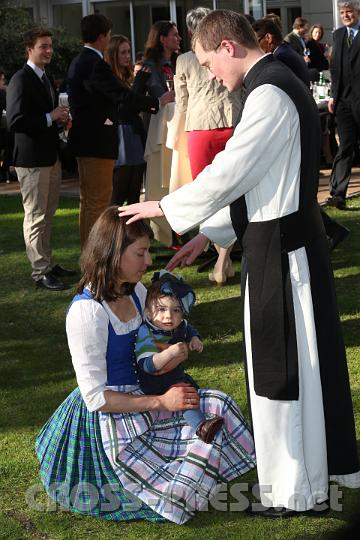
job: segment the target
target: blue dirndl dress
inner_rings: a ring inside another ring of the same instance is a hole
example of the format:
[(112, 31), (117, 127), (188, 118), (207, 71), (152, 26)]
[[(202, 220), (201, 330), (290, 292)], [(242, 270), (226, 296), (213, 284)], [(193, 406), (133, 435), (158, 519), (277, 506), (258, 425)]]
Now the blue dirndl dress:
[[(215, 415), (224, 417), (224, 427), (217, 434), (211, 444), (206, 444), (195, 435), (193, 429), (184, 421), (182, 412), (152, 411), (125, 413), (88, 412), (78, 389), (74, 390), (53, 415), (41, 431), (36, 442), (36, 449), (40, 462), (40, 474), (47, 493), (61, 505), (73, 511), (110, 520), (143, 519), (153, 521), (171, 521), (181, 525), (193, 517), (197, 511), (205, 509), (222, 485), (244, 474), (255, 466), (254, 442), (244, 417), (234, 400), (221, 391), (201, 388), (199, 392), (201, 410), (208, 418)], [(109, 387), (134, 395), (141, 395), (134, 367), (134, 341), (137, 330), (118, 336), (109, 322), (106, 359), (107, 369), (107, 383)], [(91, 293), (86, 291), (73, 300), (91, 298)], [(137, 308), (141, 314), (140, 302), (133, 296)]]
[[(35, 448), (40, 464), (40, 476), (48, 495), (63, 507), (72, 511), (109, 520), (122, 521), (139, 519), (153, 521), (166, 521), (163, 517), (153, 511), (149, 507), (123, 488), (103, 448), (99, 420), (99, 413), (88, 411), (78, 388), (76, 388), (57, 409), (41, 430), (36, 440)], [(107, 356), (108, 364), (108, 386), (117, 385), (116, 377), (123, 375), (117, 351), (134, 351), (135, 331), (125, 335), (116, 335), (109, 320), (109, 344)], [(82, 294), (74, 296), (73, 301), (91, 299), (92, 295), (87, 289)], [(142, 312), (138, 297), (133, 293), (133, 298), (140, 313)], [(135, 383), (129, 380), (128, 384)]]

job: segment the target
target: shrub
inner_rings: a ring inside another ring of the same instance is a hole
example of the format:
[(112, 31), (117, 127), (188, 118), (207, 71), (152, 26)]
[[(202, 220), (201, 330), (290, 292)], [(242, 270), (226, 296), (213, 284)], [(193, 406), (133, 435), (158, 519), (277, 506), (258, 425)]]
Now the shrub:
[[(4, 69), (8, 79), (25, 63), (26, 59), (23, 43), (21, 37), (24, 32), (35, 25), (27, 10), (21, 7), (0, 7), (0, 64)], [(54, 53), (51, 63), (47, 71), (56, 79), (64, 79), (70, 62), (75, 55), (79, 52), (81, 45), (79, 39), (69, 35), (65, 29), (59, 28), (52, 28), (53, 37)]]

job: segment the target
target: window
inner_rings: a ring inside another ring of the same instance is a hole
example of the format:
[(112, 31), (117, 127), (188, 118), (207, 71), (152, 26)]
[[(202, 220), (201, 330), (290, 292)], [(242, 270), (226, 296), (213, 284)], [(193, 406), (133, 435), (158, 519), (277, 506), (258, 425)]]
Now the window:
[(94, 13), (98, 13), (106, 16), (112, 23), (112, 34), (121, 34), (126, 36), (131, 40), (130, 10), (129, 2), (125, 1), (115, 1), (113, 2), (97, 2), (93, 4), (94, 9)]
[(53, 26), (58, 27), (65, 28), (69, 34), (80, 37), (80, 23), (82, 16), (82, 7), (81, 3), (74, 3), (76, 4), (54, 5), (53, 8)]
[(264, 15), (264, 4), (263, 0), (249, 0), (249, 12), (256, 20), (262, 18)]
[(156, 0), (152, 1), (144, 0), (134, 0), (134, 16), (135, 50), (138, 51), (144, 51), (144, 47), (151, 25), (158, 20), (170, 20), (170, 15), (169, 0)]

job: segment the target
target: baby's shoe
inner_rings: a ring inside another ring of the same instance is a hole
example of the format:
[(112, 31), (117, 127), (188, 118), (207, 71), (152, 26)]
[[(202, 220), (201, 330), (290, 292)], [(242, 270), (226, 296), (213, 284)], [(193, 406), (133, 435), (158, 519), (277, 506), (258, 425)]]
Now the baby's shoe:
[(204, 442), (208, 444), (212, 442), (214, 438), (218, 431), (222, 428), (224, 421), (222, 417), (216, 416), (210, 419), (206, 420), (200, 424), (196, 431), (196, 435)]

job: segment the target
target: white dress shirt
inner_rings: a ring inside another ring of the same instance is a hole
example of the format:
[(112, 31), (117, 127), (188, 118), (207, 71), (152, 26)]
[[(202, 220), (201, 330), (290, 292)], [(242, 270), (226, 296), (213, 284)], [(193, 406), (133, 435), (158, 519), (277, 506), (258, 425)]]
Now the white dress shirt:
[[(46, 75), (45, 71), (40, 68), (33, 63), (32, 61), (28, 60), (27, 63), (28, 66), (32, 68), (36, 75), (38, 76), (42, 83), (43, 84), (42, 78), (44, 74)], [(52, 124), (53, 122), (50, 113), (46, 113), (47, 126), (50, 127)]]

